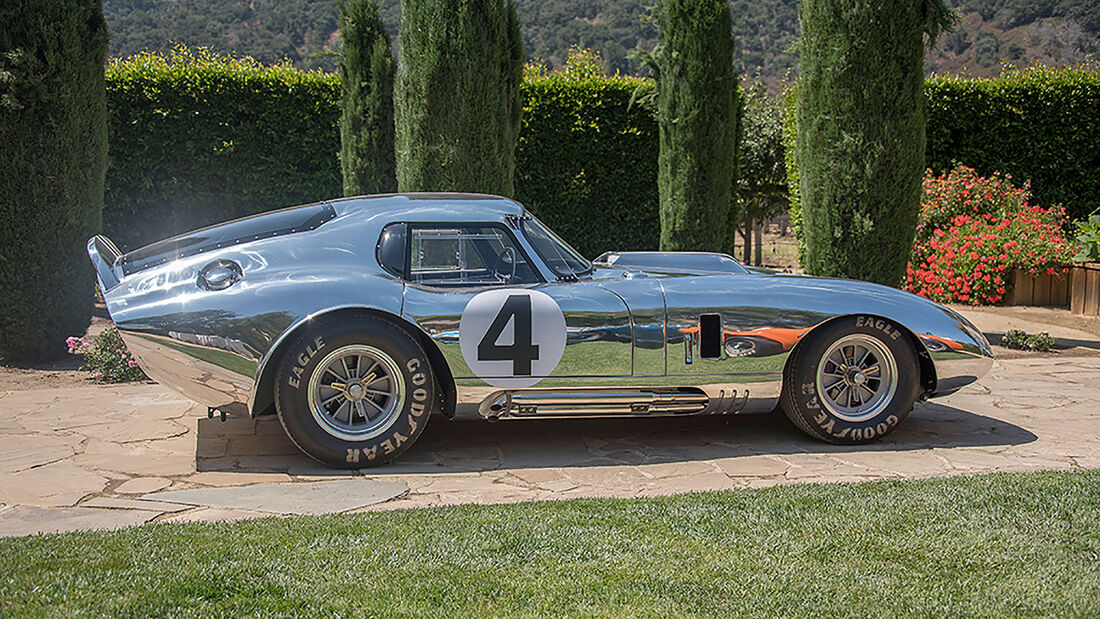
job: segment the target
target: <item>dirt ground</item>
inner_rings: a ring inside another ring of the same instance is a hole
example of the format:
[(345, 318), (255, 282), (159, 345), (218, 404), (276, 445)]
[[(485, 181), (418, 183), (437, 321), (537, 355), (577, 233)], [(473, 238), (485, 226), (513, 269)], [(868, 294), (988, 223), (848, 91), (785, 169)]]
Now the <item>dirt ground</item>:
[[(762, 266), (775, 269), (789, 269), (795, 272), (802, 272), (798, 260), (798, 247), (797, 240), (789, 228), (785, 236), (779, 234), (780, 227), (775, 224), (770, 224), (765, 227), (765, 233), (761, 244), (762, 250)], [(738, 235), (736, 244), (735, 257), (739, 260), (744, 261), (744, 243), (742, 238)]]

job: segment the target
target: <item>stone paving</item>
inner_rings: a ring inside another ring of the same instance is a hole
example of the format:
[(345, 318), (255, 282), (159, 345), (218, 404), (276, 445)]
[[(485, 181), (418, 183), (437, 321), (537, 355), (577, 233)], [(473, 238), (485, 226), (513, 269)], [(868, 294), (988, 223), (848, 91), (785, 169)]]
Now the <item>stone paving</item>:
[(801, 482), (826, 482), (908, 478), (989, 472), (1100, 467), (1100, 356), (1000, 359), (986, 378), (955, 395), (920, 405), (898, 431), (882, 442), (856, 447), (832, 446), (803, 436), (782, 415), (555, 421), (453, 422), (434, 418), (421, 438), (397, 463), (377, 470), (337, 471), (324, 468), (297, 452), (275, 418), (207, 419), (204, 408), (154, 383), (0, 392), (0, 535), (128, 526), (148, 522), (207, 521), (270, 516), (261, 510), (221, 506), (192, 506), (157, 500), (155, 493), (188, 489), (271, 484), (272, 493), (285, 484), (356, 478), (407, 483), (409, 492), (400, 499), (352, 510), (342, 503), (334, 511), (382, 510), (461, 503), (497, 503), (601, 496), (632, 497)]

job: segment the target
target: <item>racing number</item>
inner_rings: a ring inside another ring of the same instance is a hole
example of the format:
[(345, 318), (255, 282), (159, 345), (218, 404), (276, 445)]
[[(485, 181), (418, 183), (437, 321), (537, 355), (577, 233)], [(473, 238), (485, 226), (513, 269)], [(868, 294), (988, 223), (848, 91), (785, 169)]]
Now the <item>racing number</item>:
[[(532, 318), (531, 297), (527, 295), (516, 294), (509, 295), (477, 347), (477, 358), (481, 361), (513, 361), (513, 376), (532, 376), (532, 361), (539, 360), (539, 346), (532, 342)], [(514, 339), (511, 345), (501, 345), (497, 343), (509, 321), (514, 321)]]

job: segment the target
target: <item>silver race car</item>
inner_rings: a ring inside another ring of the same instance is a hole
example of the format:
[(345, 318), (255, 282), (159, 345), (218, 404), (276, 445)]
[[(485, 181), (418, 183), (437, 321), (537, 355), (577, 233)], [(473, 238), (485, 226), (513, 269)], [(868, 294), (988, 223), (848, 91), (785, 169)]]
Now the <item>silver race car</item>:
[(854, 281), (815, 278), (747, 268), (722, 253), (609, 252), (590, 263), (513, 200), (490, 196), (461, 194), (409, 194), (342, 199), (270, 212), (181, 235), (123, 254), (104, 236), (93, 237), (87, 247), (110, 313), (129, 349), (149, 376), (215, 411), (277, 415), (289, 436), (305, 453), (330, 466), (356, 468), (390, 462), (415, 442), (431, 416), (484, 419), (758, 413), (781, 407), (795, 424), (812, 437), (849, 445), (874, 440), (895, 430), (919, 399), (950, 394), (983, 376), (993, 363), (989, 343), (973, 325), (949, 308), (892, 288)]

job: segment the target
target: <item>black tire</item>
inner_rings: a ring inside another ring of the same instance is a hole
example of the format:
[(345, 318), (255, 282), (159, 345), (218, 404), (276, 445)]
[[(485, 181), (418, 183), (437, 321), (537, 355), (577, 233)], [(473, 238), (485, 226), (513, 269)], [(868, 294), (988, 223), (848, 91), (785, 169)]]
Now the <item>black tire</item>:
[(349, 318), (345, 315), (322, 322), (293, 341), (278, 370), (275, 392), (276, 409), (281, 423), (291, 440), (306, 454), (324, 464), (338, 468), (361, 468), (386, 464), (403, 453), (422, 433), (432, 413), (438, 409), (441, 392), (427, 356), (417, 341), (399, 325), (387, 320), (366, 316)]
[[(810, 333), (796, 348), (786, 366), (781, 404), (787, 416), (797, 427), (811, 436), (834, 444), (859, 444), (878, 439), (892, 432), (908, 416), (920, 394), (919, 366), (915, 350), (905, 332), (893, 322), (872, 316), (857, 316), (840, 319)], [(893, 370), (891, 379), (887, 376), (891, 366)]]

